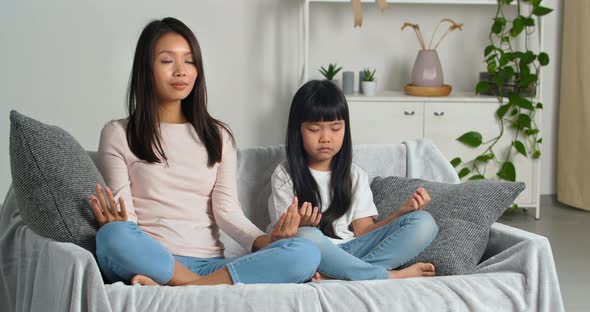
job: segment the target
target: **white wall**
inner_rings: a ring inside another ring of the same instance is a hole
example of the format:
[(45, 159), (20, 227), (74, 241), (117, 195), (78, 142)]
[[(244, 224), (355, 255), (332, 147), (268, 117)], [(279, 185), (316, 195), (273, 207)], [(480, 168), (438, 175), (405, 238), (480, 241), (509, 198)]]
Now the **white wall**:
[(142, 29), (151, 19), (172, 16), (184, 21), (195, 33), (203, 50), (210, 109), (213, 115), (229, 124), (234, 130), (239, 147), (282, 143), (291, 96), (297, 86), (299, 25), (299, 2), (294, 0), (202, 1), (91, 1), (65, 0), (61, 1), (2, 1), (0, 10), (0, 151), (0, 203), (11, 182), (8, 150), (9, 144), (9, 111), (13, 109), (47, 123), (61, 126), (68, 131), (87, 149), (96, 150), (101, 128), (109, 119), (125, 117), (125, 94), (136, 42)]
[[(0, 153), (0, 201), (11, 183), (8, 151), (9, 141), (9, 111), (13, 109), (47, 123), (58, 125), (70, 132), (87, 150), (97, 149), (100, 130), (106, 121), (125, 116), (125, 93), (136, 41), (143, 26), (152, 19), (173, 16), (182, 20), (194, 31), (202, 46), (210, 101), (209, 106), (213, 115), (228, 123), (234, 130), (239, 147), (278, 144), (283, 142), (290, 99), (298, 84), (299, 0), (165, 1), (119, 1), (107, 0), (99, 2), (65, 0), (61, 1), (3, 1), (0, 12), (0, 147), (4, 152)], [(392, 15), (401, 20), (433, 21), (447, 16), (466, 23), (465, 34), (452, 33), (441, 46), (441, 56), (450, 61), (447, 67), (456, 69), (444, 71), (460, 87), (466, 86), (470, 79), (476, 79), (477, 63), (462, 64), (464, 58), (452, 48), (460, 47), (461, 53), (483, 53), (470, 47), (468, 39), (476, 34), (466, 30), (488, 27), (490, 20), (490, 9), (479, 10), (470, 6), (413, 6), (391, 7), (383, 16), (365, 6), (365, 25), (354, 34), (362, 37), (367, 46), (323, 52), (340, 56), (336, 61), (354, 66), (369, 65), (389, 76), (393, 85), (400, 85), (408, 78), (401, 74), (407, 54), (415, 54), (417, 44), (410, 31), (400, 33), (398, 22), (393, 29), (376, 29), (375, 25), (384, 24), (384, 16)], [(559, 35), (561, 11), (557, 10), (546, 19), (546, 46), (554, 61), (546, 72), (544, 128), (542, 193), (555, 193), (555, 129), (557, 108)], [(351, 9), (345, 7), (316, 18), (327, 24), (352, 26)], [(370, 61), (376, 60), (375, 49), (390, 56), (388, 63), (371, 65)], [(312, 53), (311, 74), (317, 69), (317, 64), (332, 61)], [(562, 0), (546, 0), (548, 6), (555, 7)], [(469, 68), (469, 78), (457, 78)], [(347, 38), (336, 38), (345, 43)]]

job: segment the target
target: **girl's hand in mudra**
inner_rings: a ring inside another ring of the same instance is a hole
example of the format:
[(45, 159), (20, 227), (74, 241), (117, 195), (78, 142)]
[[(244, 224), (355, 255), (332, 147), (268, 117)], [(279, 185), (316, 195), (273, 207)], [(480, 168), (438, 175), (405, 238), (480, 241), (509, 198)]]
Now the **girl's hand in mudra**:
[(290, 238), (295, 236), (299, 227), (300, 220), (300, 216), (298, 210), (298, 201), (296, 196), (292, 203), (284, 214), (280, 218), (277, 222), (270, 234), (270, 238), (271, 242), (273, 242), (285, 238)]
[(425, 209), (431, 199), (429, 193), (422, 187), (417, 189), (410, 199), (402, 206), (399, 212), (402, 215), (415, 211)]
[(300, 220), (299, 227), (308, 226), (315, 227), (319, 225), (322, 215), (319, 211), (319, 208), (317, 207), (312, 208), (311, 203), (305, 202), (299, 210)]
[(127, 217), (125, 204), (123, 199), (119, 198), (120, 209), (118, 209), (117, 205), (114, 199), (110, 188), (106, 187), (107, 200), (104, 198), (100, 184), (97, 184), (96, 188), (96, 192), (97, 196), (93, 195), (90, 196), (90, 203), (94, 214), (100, 227), (110, 222), (119, 221), (127, 221)]

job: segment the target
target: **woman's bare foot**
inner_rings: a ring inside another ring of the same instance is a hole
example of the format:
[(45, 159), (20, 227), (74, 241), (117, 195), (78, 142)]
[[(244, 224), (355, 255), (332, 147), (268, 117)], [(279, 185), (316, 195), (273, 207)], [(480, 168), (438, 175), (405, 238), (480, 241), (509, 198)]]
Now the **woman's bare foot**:
[(146, 276), (137, 274), (139, 275), (135, 275), (131, 280), (131, 283), (132, 285), (139, 284), (143, 286), (160, 286), (162, 285), (156, 282), (152, 279)]
[(315, 282), (323, 280), (332, 280), (333, 278), (327, 276), (320, 273), (321, 272), (316, 272), (312, 278), (311, 277), (311, 282)]
[(426, 263), (418, 262), (407, 268), (400, 270), (390, 270), (390, 278), (393, 279), (403, 278), (416, 277), (423, 277), (434, 276), (436, 275), (435, 270), (435, 266), (430, 263)]
[[(202, 285), (215, 285), (226, 284), (233, 285), (233, 281), (226, 266), (206, 276), (200, 276), (196, 274), (192, 273), (197, 278), (182, 284), (175, 282), (169, 282), (165, 285), (174, 286)], [(131, 284), (138, 284), (146, 286), (162, 286), (158, 283), (152, 279), (146, 276), (137, 274), (131, 280)]]

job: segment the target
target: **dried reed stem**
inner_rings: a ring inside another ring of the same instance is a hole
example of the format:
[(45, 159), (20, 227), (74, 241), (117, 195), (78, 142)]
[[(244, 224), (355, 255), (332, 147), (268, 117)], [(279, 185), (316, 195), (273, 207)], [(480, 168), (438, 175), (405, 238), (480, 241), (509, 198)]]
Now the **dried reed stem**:
[(354, 15), (354, 28), (363, 26), (362, 25), (362, 9), (361, 0), (352, 0), (352, 4)]
[(382, 12), (388, 7), (388, 3), (387, 0), (377, 0), (377, 3), (379, 7)]
[[(442, 22), (447, 22), (451, 24), (447, 30), (439, 40), (437, 44), (434, 46), (435, 51), (445, 37), (449, 34), (448, 33), (457, 29), (461, 30), (462, 32), (462, 28), (463, 24), (459, 24), (452, 20), (453, 19), (446, 18), (444, 19), (443, 19), (439, 22), (439, 26)], [(433, 36), (434, 38), (434, 34), (433, 32)], [(437, 28), (438, 30), (438, 25)]]
[(409, 26), (409, 27), (413, 28), (417, 36), (419, 42), (422, 48), (422, 50), (426, 50), (425, 42), (420, 30), (419, 25), (410, 23), (409, 22), (405, 22), (402, 27), (401, 30), (403, 30), (407, 27)]

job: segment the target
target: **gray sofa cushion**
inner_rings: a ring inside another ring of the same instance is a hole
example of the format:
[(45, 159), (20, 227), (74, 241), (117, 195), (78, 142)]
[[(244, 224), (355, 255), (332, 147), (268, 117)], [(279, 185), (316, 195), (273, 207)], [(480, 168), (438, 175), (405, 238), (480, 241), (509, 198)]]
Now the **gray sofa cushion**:
[(385, 178), (378, 177), (373, 180), (371, 187), (379, 214), (379, 221), (397, 211), (409, 198), (417, 188), (423, 187), (430, 193), (431, 201), (427, 209), (436, 221), (440, 231), (432, 244), (428, 247), (406, 266), (410, 265), (416, 262), (432, 262), (436, 267), (437, 275), (445, 275), (468, 274), (474, 271), (484, 252), (488, 242), (490, 226), (494, 223), (504, 210), (510, 206), (525, 187), (524, 183), (516, 182), (470, 181), (458, 184), (451, 184), (432, 182), (419, 179), (392, 176)]
[(61, 128), (47, 125), (25, 116), (15, 111), (11, 111), (10, 148), (11, 174), (20, 212), (25, 223), (38, 234), (60, 241), (74, 243), (94, 253), (95, 249), (95, 236), (98, 226), (91, 210), (88, 198), (93, 192), (97, 183), (104, 185), (103, 178), (86, 152), (74, 138)]

